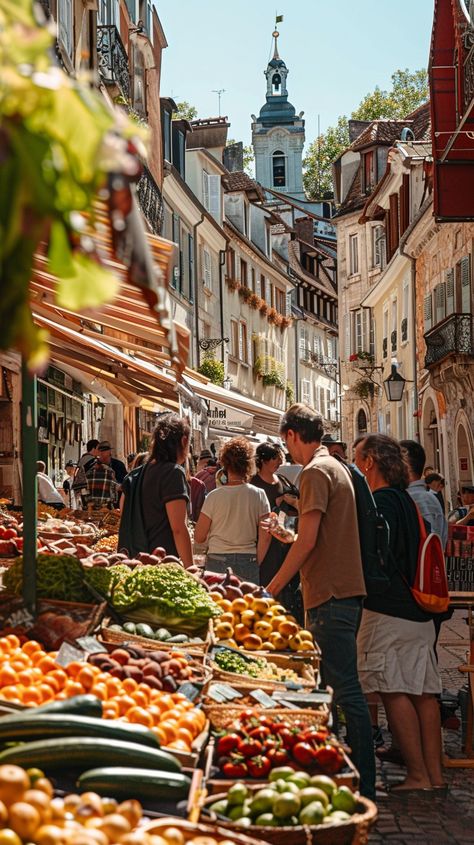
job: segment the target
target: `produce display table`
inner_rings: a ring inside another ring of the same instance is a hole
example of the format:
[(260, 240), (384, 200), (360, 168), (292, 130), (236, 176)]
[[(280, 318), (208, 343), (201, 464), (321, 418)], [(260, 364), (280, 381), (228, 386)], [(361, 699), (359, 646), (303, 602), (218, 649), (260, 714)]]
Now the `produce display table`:
[[(443, 765), (448, 768), (474, 768), (474, 749), (473, 745), (474, 737), (474, 592), (451, 591), (450, 596), (450, 606), (456, 609), (468, 609), (468, 637), (466, 641), (467, 663), (460, 666), (459, 671), (466, 674), (469, 691), (467, 714), (466, 736), (464, 749), (465, 757), (459, 758), (451, 758), (443, 755)], [(458, 640), (455, 645), (460, 645)]]

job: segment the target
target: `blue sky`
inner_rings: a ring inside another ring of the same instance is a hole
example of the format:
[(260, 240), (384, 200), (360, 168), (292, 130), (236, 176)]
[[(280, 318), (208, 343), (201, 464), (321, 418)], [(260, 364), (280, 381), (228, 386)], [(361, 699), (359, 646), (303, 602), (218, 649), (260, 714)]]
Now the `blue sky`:
[[(354, 109), (363, 96), (377, 85), (384, 88), (389, 86), (391, 73), (399, 68), (419, 69), (427, 66), (434, 0), (286, 0), (277, 12), (285, 16), (280, 28), (279, 50), (290, 71), (288, 81), (289, 98), (298, 112), (305, 110), (307, 144), (316, 137), (318, 113), (322, 129), (336, 122), (338, 116)], [(160, 0), (154, 0), (169, 45), (163, 55), (161, 94), (188, 101), (196, 106), (200, 118), (218, 115), (218, 100), (212, 89), (223, 89), (221, 113), (228, 116), (231, 122), (230, 137), (250, 143), (250, 114), (258, 112), (265, 101), (265, 81), (263, 73), (269, 59), (276, 8), (276, 0)]]

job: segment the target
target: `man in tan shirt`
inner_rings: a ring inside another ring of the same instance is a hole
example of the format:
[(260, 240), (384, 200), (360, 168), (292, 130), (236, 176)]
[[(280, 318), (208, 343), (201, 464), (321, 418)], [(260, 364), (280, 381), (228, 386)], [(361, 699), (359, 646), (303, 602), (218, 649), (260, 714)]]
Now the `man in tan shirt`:
[(293, 460), (304, 465), (299, 480), (300, 495), (298, 535), (281, 568), (266, 589), (277, 596), (295, 574), (300, 570), (304, 605), (312, 632), (322, 651), (322, 675), (324, 683), (334, 688), (334, 703), (341, 706), (346, 718), (348, 741), (352, 749), (352, 757), (361, 775), (361, 793), (370, 798), (375, 798), (375, 763), (370, 714), (357, 674), (356, 637), (361, 618), (363, 599), (366, 595), (361, 558), (355, 496), (349, 472), (321, 443), (324, 429), (322, 417), (306, 405), (295, 404), (283, 416), (280, 433)]

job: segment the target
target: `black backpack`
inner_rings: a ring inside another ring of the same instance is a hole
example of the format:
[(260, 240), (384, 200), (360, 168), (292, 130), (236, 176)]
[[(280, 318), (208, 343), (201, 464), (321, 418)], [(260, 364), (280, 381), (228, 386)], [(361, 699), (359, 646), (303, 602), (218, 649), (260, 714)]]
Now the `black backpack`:
[(386, 592), (390, 586), (394, 568), (390, 565), (389, 546), (389, 526), (382, 514), (377, 510), (377, 506), (366, 479), (359, 469), (353, 464), (349, 464), (339, 461), (350, 475), (352, 480), (356, 502), (360, 547), (366, 591), (368, 596), (379, 595)]

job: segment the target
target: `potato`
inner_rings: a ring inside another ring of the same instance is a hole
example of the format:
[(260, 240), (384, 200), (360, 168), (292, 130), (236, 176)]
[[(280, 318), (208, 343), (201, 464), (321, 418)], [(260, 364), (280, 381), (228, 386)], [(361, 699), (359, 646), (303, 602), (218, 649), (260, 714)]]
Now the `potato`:
[(116, 649), (110, 653), (110, 658), (112, 659), (122, 666), (126, 666), (130, 660), (130, 656), (129, 652), (124, 649)]

